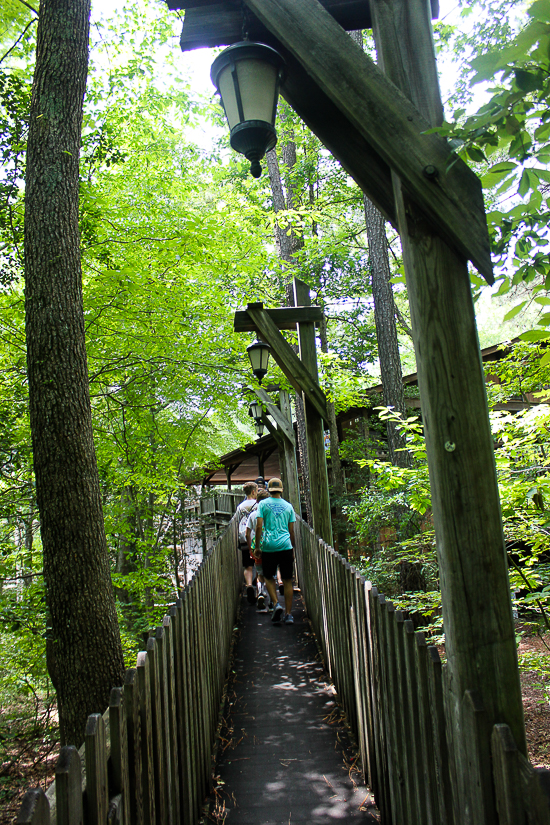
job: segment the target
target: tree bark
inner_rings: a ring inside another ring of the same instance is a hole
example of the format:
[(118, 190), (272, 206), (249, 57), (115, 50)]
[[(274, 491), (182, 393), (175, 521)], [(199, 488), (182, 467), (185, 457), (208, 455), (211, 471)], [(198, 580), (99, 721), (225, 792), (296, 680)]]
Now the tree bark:
[(25, 248), (27, 362), (34, 466), (44, 557), (44, 572), (50, 620), (49, 665), (58, 696), (62, 743), (81, 745), (88, 713), (105, 711), (111, 687), (122, 683), (123, 659), (111, 581), (92, 429), (84, 329), (78, 213), (79, 164), (83, 101), (87, 76), (90, 0), (41, 0), (27, 155)]
[[(396, 310), (390, 278), (391, 277), (384, 217), (369, 199), (363, 196), (372, 283), (376, 332), (383, 390), (383, 404), (405, 417), (405, 406), (401, 364), (399, 353), (396, 320)], [(387, 420), (388, 453), (391, 463), (398, 466), (409, 466), (409, 454), (405, 450), (405, 438), (394, 421)], [(362, 31), (354, 31), (349, 35), (363, 49)]]
[[(364, 206), (371, 270), (375, 323), (382, 384), (384, 405), (405, 416), (405, 405), (401, 363), (399, 353), (394, 301), (390, 279), (391, 275), (388, 256), (384, 217), (369, 199), (364, 195)], [(387, 420), (387, 431), (389, 458), (392, 464), (403, 467), (409, 464), (409, 454), (404, 450), (406, 440), (395, 421)]]

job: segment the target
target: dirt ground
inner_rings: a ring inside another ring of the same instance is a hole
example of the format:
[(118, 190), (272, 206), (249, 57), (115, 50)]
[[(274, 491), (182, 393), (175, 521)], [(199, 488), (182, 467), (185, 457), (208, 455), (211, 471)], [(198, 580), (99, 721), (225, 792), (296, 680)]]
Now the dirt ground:
[[(540, 675), (532, 672), (521, 673), (521, 682), (527, 741), (529, 758), (535, 767), (543, 767), (550, 768), (550, 706), (545, 699), (544, 690), (540, 686), (541, 680)], [(527, 636), (520, 642), (519, 653), (540, 652), (549, 656), (550, 654), (541, 639), (536, 636)], [(550, 645), (550, 637), (546, 637), (546, 643)]]
[[(46, 789), (53, 779), (59, 748), (58, 743), (50, 740), (44, 741), (43, 734), (25, 739), (15, 739), (3, 756), (4, 760), (0, 765), (0, 825), (14, 825), (17, 814), (23, 795), (28, 788), (39, 786)], [(529, 672), (521, 675), (522, 690), (529, 758), (535, 766), (550, 768), (550, 705), (545, 701), (544, 692), (540, 685), (540, 675)], [(531, 652), (548, 652), (540, 638), (535, 636), (529, 636), (524, 638), (520, 644), (520, 653)]]

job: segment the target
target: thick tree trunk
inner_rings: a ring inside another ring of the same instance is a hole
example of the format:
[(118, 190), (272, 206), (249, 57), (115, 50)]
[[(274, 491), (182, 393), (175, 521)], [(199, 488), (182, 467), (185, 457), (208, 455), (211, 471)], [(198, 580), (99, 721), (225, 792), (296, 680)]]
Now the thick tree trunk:
[(27, 155), (25, 248), (27, 357), (34, 464), (44, 557), (44, 572), (51, 625), (48, 655), (58, 696), (62, 742), (78, 745), (83, 741), (87, 714), (106, 710), (111, 687), (122, 683), (123, 661), (111, 580), (92, 430), (83, 315), (78, 219), (79, 158), (83, 100), (87, 76), (90, 0), (41, 0)]

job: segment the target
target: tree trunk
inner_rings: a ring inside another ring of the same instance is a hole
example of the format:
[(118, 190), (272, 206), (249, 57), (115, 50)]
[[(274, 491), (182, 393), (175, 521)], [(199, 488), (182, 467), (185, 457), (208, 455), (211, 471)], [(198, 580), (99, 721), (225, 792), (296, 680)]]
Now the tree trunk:
[[(372, 280), (375, 322), (383, 392), (383, 403), (405, 417), (405, 406), (402, 373), (399, 351), (393, 294), (390, 279), (391, 275), (390, 270), (384, 217), (368, 198), (364, 195), (364, 205)], [(387, 420), (387, 430), (389, 457), (392, 464), (403, 467), (409, 465), (409, 457), (405, 449), (405, 438), (394, 421)]]
[(50, 620), (49, 665), (58, 696), (62, 743), (78, 745), (83, 741), (87, 714), (106, 710), (111, 687), (122, 683), (123, 659), (111, 580), (91, 422), (83, 312), (78, 217), (79, 158), (83, 101), (87, 77), (90, 0), (42, 0), (40, 8), (27, 155), (25, 245), (27, 359), (34, 466), (44, 557), (44, 572)]
[[(405, 417), (405, 406), (401, 364), (399, 353), (396, 321), (395, 317), (396, 311), (390, 279), (391, 275), (390, 269), (384, 217), (368, 198), (364, 196), (364, 207), (372, 282), (375, 322), (383, 392), (383, 404)], [(387, 420), (388, 453), (391, 463), (398, 466), (409, 466), (409, 454), (405, 450), (405, 436), (401, 434), (395, 422)], [(363, 49), (362, 31), (354, 31), (349, 35)]]

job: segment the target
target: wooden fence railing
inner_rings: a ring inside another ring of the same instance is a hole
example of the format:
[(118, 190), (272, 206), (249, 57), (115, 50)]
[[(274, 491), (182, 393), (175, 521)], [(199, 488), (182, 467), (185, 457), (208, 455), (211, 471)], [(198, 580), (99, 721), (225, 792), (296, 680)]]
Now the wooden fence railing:
[(212, 757), (226, 677), (235, 617), (242, 580), (240, 557), (235, 551), (238, 525), (233, 520), (156, 631), (148, 640), (147, 650), (138, 654), (137, 667), (126, 671), (124, 685), (112, 689), (109, 708), (102, 714), (92, 714), (88, 719), (84, 746), (78, 751), (73, 747), (62, 748), (56, 768), (56, 780), (45, 794), (40, 788), (26, 793), (17, 820), (18, 825), (162, 825), (194, 824), (199, 821), (203, 801), (210, 788), (212, 772)]
[[(325, 662), (360, 748), (365, 779), (373, 791), (385, 825), (463, 825), (458, 819), (456, 772), (461, 766), (449, 740), (445, 712), (445, 670), (436, 647), (427, 645), (423, 632), (415, 632), (413, 624), (351, 566), (344, 558), (318, 538), (304, 522), (299, 520), (297, 570), (306, 609), (324, 656)], [(476, 737), (491, 736), (493, 764), (487, 767), (486, 786), (477, 788), (477, 810), (472, 813), (471, 822), (481, 825), (497, 822), (501, 825), (550, 825), (550, 771), (534, 768), (517, 749), (508, 725), (495, 725), (492, 732), (484, 719), (484, 711), (475, 693), (467, 690), (464, 700), (474, 754)]]

